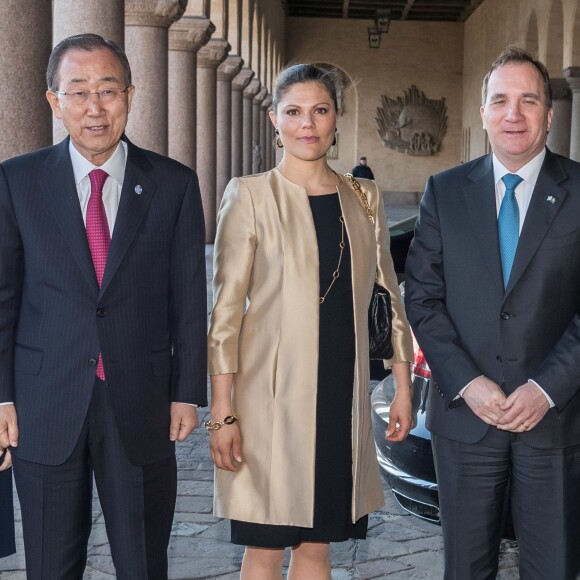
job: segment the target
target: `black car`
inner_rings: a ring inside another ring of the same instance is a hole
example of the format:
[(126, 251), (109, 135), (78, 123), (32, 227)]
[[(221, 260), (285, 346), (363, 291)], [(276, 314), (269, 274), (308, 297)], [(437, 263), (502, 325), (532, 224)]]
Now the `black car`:
[(413, 215), (396, 223), (389, 227), (390, 237), (390, 250), (393, 261), (394, 267), (400, 282), (404, 279), (405, 264), (410, 244), (413, 238), (417, 215)]
[[(372, 420), (377, 456), (383, 477), (390, 487), (396, 499), (403, 509), (420, 518), (440, 525), (438, 492), (430, 433), (426, 427), (426, 407), (431, 388), (431, 372), (420, 347), (415, 343), (415, 359), (412, 368), (413, 396), (413, 427), (405, 440), (400, 442), (390, 442), (385, 439), (385, 431), (388, 425), (390, 402), (393, 398), (394, 390), (392, 377), (385, 378), (374, 389), (371, 395)], [(508, 490), (508, 499), (505, 503), (505, 521), (504, 538), (515, 539)]]
[(430, 388), (430, 370), (426, 364), (421, 350), (417, 349), (413, 373), (413, 407), (414, 427), (403, 442), (390, 442), (385, 439), (385, 432), (388, 423), (390, 404), (394, 391), (392, 378), (388, 377), (378, 384), (371, 395), (372, 419), (377, 455), (383, 477), (391, 488), (398, 502), (404, 509), (417, 516), (435, 523), (440, 523), (438, 495), (430, 434), (425, 425), (426, 404)]

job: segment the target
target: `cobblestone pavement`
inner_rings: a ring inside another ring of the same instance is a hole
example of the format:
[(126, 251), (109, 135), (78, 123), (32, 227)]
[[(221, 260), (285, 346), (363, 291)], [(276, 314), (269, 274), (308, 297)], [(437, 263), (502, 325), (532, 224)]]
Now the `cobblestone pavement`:
[[(233, 580), (238, 578), (243, 549), (229, 543), (229, 524), (212, 516), (213, 467), (208, 458), (206, 433), (198, 430), (184, 443), (179, 445), (177, 451), (179, 474), (177, 506), (169, 549), (170, 579), (214, 579)], [(386, 506), (381, 510), (370, 515), (368, 539), (364, 541), (350, 541), (332, 545), (332, 580), (379, 579), (400, 580), (415, 579), (434, 580), (442, 577), (442, 542), (440, 528), (405, 513), (398, 505), (389, 489), (385, 484)], [(87, 569), (85, 575), (85, 580), (110, 580), (115, 577), (100, 506), (95, 498), (93, 509), (93, 532), (91, 536)], [(25, 575), (19, 511), (17, 506), (18, 535), (16, 555), (0, 560), (0, 580), (25, 580)], [(516, 580), (517, 550), (514, 542), (504, 542), (499, 579)]]
[[(179, 477), (177, 505), (169, 550), (170, 568), (169, 577), (175, 580), (212, 579), (233, 580), (237, 578), (244, 549), (229, 543), (229, 524), (212, 516), (213, 468), (208, 456), (207, 435), (204, 430), (199, 429), (185, 442), (177, 447)], [(442, 541), (440, 528), (409, 515), (399, 507), (387, 485), (385, 485), (386, 507), (370, 515), (368, 538), (364, 541), (350, 541), (331, 545), (332, 580), (384, 579), (395, 580), (434, 580), (442, 577)], [(88, 561), (85, 580), (109, 580), (115, 577), (101, 509), (96, 497), (93, 506), (93, 532), (90, 539)], [(0, 560), (0, 580), (25, 580), (25, 569), (18, 502), (15, 497), (17, 525), (17, 555)], [(513, 542), (504, 542), (502, 547), (501, 568), (498, 578), (502, 580), (517, 580), (517, 545)], [(404, 218), (417, 209), (409, 206), (389, 213), (394, 222)], [(210, 288), (212, 247), (208, 245), (208, 295)], [(200, 418), (205, 419), (207, 409), (201, 409)]]

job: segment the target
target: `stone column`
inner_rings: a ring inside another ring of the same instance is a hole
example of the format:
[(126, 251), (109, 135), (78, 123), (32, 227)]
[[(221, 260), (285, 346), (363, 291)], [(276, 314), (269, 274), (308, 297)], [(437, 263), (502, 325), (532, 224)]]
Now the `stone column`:
[(197, 93), (197, 54), (200, 48), (208, 42), (215, 27), (208, 18), (184, 16), (169, 28), (168, 81), (168, 155), (193, 169), (196, 167), (196, 145), (197, 117), (196, 113)]
[(0, 115), (2, 131), (0, 142), (0, 161), (36, 149), (50, 145), (52, 141), (52, 117), (50, 108), (45, 97), (46, 87), (46, 67), (51, 48), (51, 0), (31, 0), (27, 2), (20, 0), (1, 0), (0, 5), (0, 100), (2, 107)]
[(197, 82), (198, 86), (197, 101), (198, 120), (197, 125), (197, 159), (196, 166), (199, 179), (205, 217), (206, 233), (206, 243), (212, 243), (215, 237), (216, 217), (216, 157), (217, 153), (216, 144), (216, 106), (217, 68), (225, 59), (230, 46), (225, 39), (212, 39), (199, 51), (197, 57)]
[(243, 164), (243, 124), (244, 120), (243, 107), (243, 92), (251, 80), (254, 74), (251, 69), (244, 67), (232, 81), (232, 137), (231, 135), (232, 145), (231, 171), (233, 177), (238, 177), (244, 175)]
[(254, 78), (248, 85), (243, 92), (243, 174), (246, 175), (252, 174), (253, 170), (253, 165), (252, 161), (253, 155), (252, 143), (253, 121), (253, 98), (260, 89), (261, 84), (259, 80)]
[[(82, 9), (79, 9), (78, 0), (53, 0), (53, 45), (55, 46), (63, 39), (73, 35), (89, 32), (100, 35), (108, 40), (112, 40), (120, 46), (124, 47), (124, 0), (83, 0)], [(60, 121), (55, 119), (53, 126), (53, 139), (54, 143), (60, 142), (67, 134), (66, 130)]]
[(136, 90), (127, 127), (127, 134), (137, 145), (166, 155), (168, 150), (168, 27), (182, 17), (188, 0), (125, 0), (125, 39), (127, 55), (132, 68), (133, 80)]
[(216, 136), (217, 146), (216, 169), (216, 207), (219, 208), (224, 191), (232, 175), (232, 80), (240, 71), (243, 61), (240, 56), (230, 55), (217, 67), (217, 119)]
[(260, 105), (260, 139), (262, 154), (262, 166), (261, 171), (266, 171), (271, 168), (270, 161), (270, 157), (271, 143), (268, 139), (268, 125), (270, 122), (268, 118), (268, 114), (272, 101), (272, 95), (267, 95)]
[(267, 89), (263, 85), (254, 97), (253, 101), (252, 120), (252, 146), (253, 150), (252, 159), (252, 172), (255, 173), (261, 172), (264, 165), (263, 162), (263, 156), (264, 154), (262, 140), (261, 141), (262, 134), (261, 130), (262, 124), (261, 105), (267, 94)]
[(63, 39), (73, 35), (90, 32), (101, 36), (107, 40), (112, 40), (120, 46), (124, 47), (124, 0), (83, 0), (80, 10), (78, 0), (53, 0), (53, 45), (57, 44)]
[(561, 78), (551, 79), (552, 90), (553, 114), (551, 128), (548, 137), (547, 144), (551, 151), (567, 157), (570, 155), (570, 132), (572, 113), (572, 91), (566, 79)]
[(563, 70), (563, 75), (570, 86), (572, 90), (572, 103), (570, 141), (570, 158), (576, 161), (580, 161), (580, 67), (570, 67)]

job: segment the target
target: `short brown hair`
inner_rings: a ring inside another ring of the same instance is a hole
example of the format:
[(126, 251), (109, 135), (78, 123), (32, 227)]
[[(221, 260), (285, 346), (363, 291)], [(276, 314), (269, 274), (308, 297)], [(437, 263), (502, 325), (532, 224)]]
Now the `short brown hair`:
[(542, 77), (543, 81), (545, 98), (548, 109), (552, 108), (552, 93), (550, 80), (548, 71), (544, 64), (538, 60), (534, 58), (532, 54), (524, 49), (515, 45), (508, 45), (492, 64), (483, 81), (482, 88), (482, 105), (485, 105), (487, 97), (489, 79), (492, 73), (499, 68), (509, 64), (515, 64), (530, 63), (536, 68)]

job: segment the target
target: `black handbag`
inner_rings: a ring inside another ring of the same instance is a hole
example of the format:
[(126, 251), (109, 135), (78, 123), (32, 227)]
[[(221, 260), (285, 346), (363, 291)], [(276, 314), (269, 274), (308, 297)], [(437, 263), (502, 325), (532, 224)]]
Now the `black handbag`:
[[(369, 306), (368, 315), (369, 343), (369, 358), (386, 360), (392, 358), (394, 353), (392, 343), (392, 311), (391, 298), (389, 292), (375, 281)], [(347, 176), (361, 204), (365, 210), (370, 222), (374, 227), (374, 217), (366, 195), (362, 189), (359, 182), (351, 174), (347, 173)]]
[(368, 311), (369, 345), (369, 358), (386, 360), (392, 358), (394, 353), (392, 343), (392, 308), (390, 295), (387, 290), (375, 282)]

